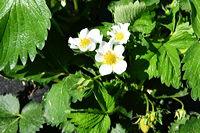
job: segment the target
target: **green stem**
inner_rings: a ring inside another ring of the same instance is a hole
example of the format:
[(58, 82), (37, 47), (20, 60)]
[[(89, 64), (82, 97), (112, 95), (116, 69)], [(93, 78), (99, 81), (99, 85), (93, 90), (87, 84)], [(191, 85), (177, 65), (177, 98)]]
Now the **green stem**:
[(184, 109), (184, 105), (182, 101), (177, 98), (173, 97), (172, 99), (173, 99), (181, 104), (182, 108), (183, 109)]
[(101, 75), (98, 75), (92, 78), (95, 80), (101, 77)]
[(149, 111), (149, 102), (148, 98), (146, 94), (144, 94), (144, 96), (146, 100), (146, 113), (150, 112)]
[(152, 108), (152, 112), (156, 111), (154, 110), (154, 106), (151, 100), (149, 100), (150, 103)]
[(77, 13), (78, 9), (78, 4), (77, 0), (73, 0), (74, 8), (74, 9)]

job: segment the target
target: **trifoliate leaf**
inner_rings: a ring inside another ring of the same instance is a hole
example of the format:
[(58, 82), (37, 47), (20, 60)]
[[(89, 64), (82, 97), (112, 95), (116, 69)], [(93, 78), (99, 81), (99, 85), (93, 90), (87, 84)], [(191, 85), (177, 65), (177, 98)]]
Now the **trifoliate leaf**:
[(199, 39), (200, 37), (200, 27), (199, 29), (200, 21), (200, 1), (198, 0), (190, 0), (190, 2), (192, 10), (191, 16), (192, 26), (195, 33), (198, 37)]
[(187, 116), (183, 119), (179, 120), (175, 120), (175, 122), (170, 123), (169, 132), (170, 133), (183, 133), (178, 131), (180, 131), (180, 127), (186, 123), (187, 121), (188, 119), (189, 121), (190, 116), (189, 115), (185, 115)]
[(183, 78), (185, 80), (187, 80), (189, 87), (192, 88), (191, 95), (194, 100), (200, 99), (200, 81), (199, 83), (200, 79), (200, 53), (199, 55), (200, 48), (200, 44), (198, 43), (195, 44), (189, 48), (189, 49), (186, 53), (185, 57), (183, 59), (183, 63), (185, 63), (183, 67), (183, 69), (185, 72)]
[(109, 116), (98, 110), (88, 109), (87, 111), (83, 112), (73, 112), (68, 115), (67, 114), (67, 118), (71, 119), (72, 120), (69, 120), (77, 126), (77, 131), (80, 133), (107, 133), (109, 128), (110, 128), (110, 124), (111, 124)]
[(26, 63), (29, 55), (31, 61), (33, 61), (37, 53), (36, 48), (42, 49), (44, 46), (45, 41), (47, 37), (47, 31), (50, 27), (50, 20), (51, 14), (44, 0), (1, 0), (0, 3), (0, 59), (0, 70), (1, 70), (7, 65), (9, 65), (11, 69), (14, 68), (17, 63), (19, 56), (23, 65), (27, 64)]
[(77, 102), (78, 100), (81, 101), (83, 97), (90, 93), (93, 88), (93, 81), (87, 76), (80, 72), (78, 72), (74, 74), (70, 74), (64, 81), (64, 85), (66, 88), (68, 92), (68, 93), (72, 98), (72, 102)]
[(9, 94), (8, 95), (2, 96), (0, 96), (0, 132), (3, 133), (16, 133), (18, 128), (18, 121), (20, 117), (17, 116), (17, 115), (19, 112), (19, 102), (17, 98)]
[(32, 103), (27, 104), (23, 109), (21, 113), (22, 116), (19, 122), (20, 132), (21, 133), (35, 133), (37, 130), (38, 132), (41, 127), (42, 129), (42, 124), (44, 123), (43, 112), (43, 106), (41, 104), (35, 103), (32, 102)]
[(114, 16), (114, 22), (117, 23), (125, 23), (129, 22), (130, 23), (132, 22), (144, 12), (146, 7), (145, 4), (145, 3), (137, 1), (133, 2), (135, 3), (130, 2), (129, 4), (125, 5), (120, 5), (115, 7), (115, 10), (113, 14)]
[(144, 33), (151, 33), (151, 32), (155, 27), (156, 23), (152, 21), (154, 20), (153, 19), (155, 15), (155, 13), (153, 12), (149, 13), (145, 13), (145, 14), (140, 17), (142, 18), (137, 19), (134, 23), (133, 27), (132, 28), (133, 31), (136, 31)]
[(145, 72), (147, 72), (149, 76), (149, 80), (150, 79), (154, 77), (159, 77), (161, 78), (161, 82), (166, 84), (168, 86), (172, 85), (173, 87), (178, 88), (181, 86), (180, 78), (181, 72), (180, 68), (181, 64), (179, 55), (177, 49), (173, 46), (170, 45), (166, 43), (165, 44), (161, 44), (153, 43), (154, 47), (158, 48), (154, 52), (150, 51), (147, 52), (147, 54), (140, 57), (141, 58), (146, 60), (149, 61), (149, 65)]
[(120, 124), (116, 124), (116, 127), (114, 128), (112, 128), (111, 133), (127, 133), (127, 132)]
[(46, 118), (47, 122), (51, 124), (51, 125), (55, 125), (60, 123), (64, 121), (66, 116), (65, 111), (69, 109), (70, 109), (70, 97), (67, 90), (66, 86), (64, 86), (64, 82), (63, 81), (57, 84), (54, 84), (50, 90), (45, 97), (44, 102), (44, 117)]
[(105, 112), (110, 113), (114, 110), (115, 106), (115, 101), (113, 96), (112, 98), (112, 96), (108, 94), (107, 90), (103, 87), (101, 89), (101, 87), (97, 89), (96, 87), (94, 90), (94, 94), (96, 98), (96, 99), (99, 103), (99, 104), (103, 110)]
[(115, 11), (115, 7), (121, 5), (126, 5), (130, 3), (130, 2), (134, 2), (134, 0), (120, 0), (118, 1), (111, 1), (108, 6), (108, 10), (113, 13)]

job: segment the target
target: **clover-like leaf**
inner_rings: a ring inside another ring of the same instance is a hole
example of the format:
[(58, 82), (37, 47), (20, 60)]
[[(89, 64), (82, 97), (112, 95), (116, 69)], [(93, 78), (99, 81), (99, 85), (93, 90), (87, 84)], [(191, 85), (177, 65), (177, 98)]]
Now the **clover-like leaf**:
[(107, 133), (109, 128), (110, 128), (110, 124), (111, 124), (109, 116), (98, 110), (90, 109), (87, 110), (82, 112), (83, 111), (72, 112), (68, 115), (67, 116), (73, 124), (77, 126), (77, 129), (79, 133)]
[(27, 64), (26, 63), (29, 55), (31, 61), (33, 61), (37, 53), (36, 48), (41, 49), (44, 47), (45, 40), (47, 39), (47, 31), (50, 27), (50, 22), (51, 14), (45, 2), (45, 0), (1, 0), (0, 3), (0, 70), (1, 70), (7, 65), (9, 65), (11, 69), (14, 68), (18, 61), (19, 56), (23, 65)]
[(42, 124), (44, 123), (43, 112), (43, 107), (42, 105), (37, 103), (32, 102), (28, 104), (23, 108), (21, 115), (22, 115), (22, 116), (19, 122), (20, 132), (21, 133), (35, 133), (37, 130), (38, 132), (41, 127), (42, 129)]

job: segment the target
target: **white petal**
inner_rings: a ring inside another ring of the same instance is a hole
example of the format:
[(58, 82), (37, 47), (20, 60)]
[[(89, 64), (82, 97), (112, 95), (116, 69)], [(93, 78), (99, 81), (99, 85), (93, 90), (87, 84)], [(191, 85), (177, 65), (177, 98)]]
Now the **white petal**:
[(115, 34), (112, 30), (111, 32), (107, 31), (107, 35), (110, 35), (111, 37), (115, 36)]
[(85, 28), (81, 30), (80, 33), (79, 37), (82, 39), (86, 37), (88, 33), (89, 32), (87, 28)]
[(82, 52), (86, 52), (88, 50), (87, 46), (86, 48), (84, 48), (80, 46), (78, 46), (79, 48)]
[(68, 43), (71, 45), (69, 45), (71, 49), (78, 49), (77, 45), (79, 42), (79, 38), (74, 38), (70, 37), (68, 41)]
[(103, 62), (103, 55), (102, 55), (98, 53), (95, 55), (95, 60), (98, 62)]
[(114, 51), (117, 56), (117, 57), (121, 57), (125, 49), (123, 45), (117, 45), (114, 47)]
[(122, 60), (120, 61), (118, 61), (113, 67), (113, 71), (117, 74), (121, 74), (126, 70), (127, 66), (127, 65), (126, 61)]
[(102, 76), (107, 75), (112, 73), (112, 66), (105, 64), (104, 64), (100, 66), (99, 71)]
[(96, 44), (94, 43), (92, 43), (88, 45), (88, 50), (90, 51), (94, 51), (96, 48)]
[(100, 35), (100, 31), (97, 29), (93, 29), (88, 33), (87, 37), (92, 38), (92, 40), (93, 40), (97, 43), (101, 43), (103, 38), (104, 37)]

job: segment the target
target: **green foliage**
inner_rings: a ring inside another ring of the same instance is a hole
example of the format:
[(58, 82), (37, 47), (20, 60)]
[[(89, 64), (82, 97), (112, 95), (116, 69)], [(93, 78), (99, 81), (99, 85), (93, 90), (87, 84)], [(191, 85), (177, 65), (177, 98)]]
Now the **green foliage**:
[(50, 123), (52, 125), (56, 125), (64, 121), (65, 117), (66, 116), (65, 111), (70, 109), (70, 101), (69, 103), (70, 97), (68, 93), (67, 94), (67, 89), (64, 85), (64, 82), (62, 81), (57, 84), (53, 85), (51, 89), (45, 97), (44, 102), (44, 106), (45, 110), (44, 111), (44, 115), (48, 123)]
[(146, 5), (145, 7), (145, 3), (137, 1), (133, 3), (131, 2), (126, 5), (119, 5), (115, 6), (114, 13), (113, 11), (114, 18), (114, 22), (117, 23), (125, 23), (129, 22), (130, 23), (136, 20), (136, 17), (137, 19), (140, 15), (141, 14), (145, 11)]
[(17, 98), (12, 96), (13, 95), (6, 95), (4, 96), (0, 96), (0, 132), (3, 133), (16, 133), (18, 128), (18, 121), (19, 117), (14, 116), (19, 113), (19, 102)]
[(156, 22), (153, 22), (153, 18), (155, 17), (155, 13), (153, 12), (151, 13), (145, 13), (145, 14), (140, 17), (142, 18), (140, 18), (135, 21), (133, 26), (132, 29), (133, 32), (136, 31), (148, 34), (152, 32), (151, 31), (155, 28)]
[(184, 125), (181, 125), (180, 130), (179, 129), (178, 133), (199, 133), (200, 131), (200, 126), (199, 128), (200, 120), (199, 118), (191, 118), (189, 121), (188, 119)]
[(26, 1), (28, 0), (1, 0), (0, 5), (1, 12), (0, 13), (0, 70), (1, 70), (7, 65), (9, 65), (12, 70), (16, 65), (18, 60), (18, 57), (20, 57), (22, 64), (25, 65), (29, 56), (32, 62), (34, 60), (37, 53), (36, 48), (42, 49), (44, 47), (45, 41), (47, 37), (47, 31), (50, 27), (50, 20), (51, 14), (47, 6), (46, 5), (44, 0)]
[(126, 130), (124, 129), (123, 128), (120, 124), (116, 124), (116, 127), (114, 128), (112, 128), (111, 133), (126, 133)]
[(200, 23), (200, 1), (196, 0), (192, 0), (190, 1), (192, 10), (191, 16), (192, 26), (195, 33), (198, 37), (199, 39), (200, 37), (200, 29), (198, 27)]
[(87, 110), (82, 112), (73, 112), (68, 115), (67, 114), (67, 118), (69, 118), (72, 120), (69, 120), (77, 126), (77, 131), (81, 133), (105, 133), (107, 132), (109, 128), (111, 123), (110, 120), (109, 116), (98, 110), (90, 109)]
[(186, 53), (185, 58), (184, 56), (183, 62), (185, 63), (183, 67), (184, 72), (185, 71), (184, 75), (184, 79), (188, 81), (188, 86), (192, 88), (191, 95), (194, 100), (196, 100), (200, 98), (200, 93), (199, 89), (200, 83), (199, 84), (200, 74), (199, 76), (200, 69), (199, 60), (200, 58), (199, 53), (200, 47), (199, 43), (196, 42)]
[(44, 122), (43, 113), (43, 106), (40, 104), (35, 103), (31, 102), (24, 107), (21, 112), (21, 114), (19, 114), (19, 102), (17, 98), (11, 95), (7, 95), (3, 96), (0, 96), (0, 102), (1, 100), (0, 107), (0, 129), (1, 133), (17, 133), (18, 127), (18, 123), (19, 125), (19, 127), (20, 133), (34, 133), (39, 130)]
[[(195, 100), (200, 100), (200, 58), (199, 54), (200, 48), (199, 40), (200, 34), (199, 28), (200, 8), (200, 2), (197, 0), (173, 0), (169, 1), (151, 0), (113, 0), (109, 1), (87, 0), (80, 1), (76, 0), (66, 1), (66, 5), (63, 5), (60, 0), (36, 0), (32, 1), (24, 0), (0, 0), (0, 74), (6, 77), (18, 80), (32, 81), (38, 85), (45, 85), (50, 86), (49, 91), (44, 95), (42, 104), (31, 102), (21, 108), (18, 99), (11, 95), (0, 96), (0, 132), (5, 133), (35, 133), (46, 123), (51, 126), (57, 126), (62, 132), (69, 133), (75, 132), (82, 133), (118, 133), (139, 132), (140, 129), (143, 133), (152, 132), (166, 132), (166, 126), (171, 133), (198, 132), (199, 118), (192, 114), (193, 110), (184, 106), (186, 100), (188, 100), (188, 93)], [(94, 43), (98, 29), (103, 37), (102, 41), (114, 48), (107, 53), (108, 47), (102, 47), (101, 43)], [(94, 31), (91, 37), (82, 36), (84, 27)], [(91, 45), (97, 47), (92, 51), (82, 51), (77, 48)], [(103, 71), (110, 72), (110, 75), (100, 75)], [(51, 20), (52, 25), (50, 30), (50, 23), (51, 13), (53, 18)], [(121, 73), (123, 66), (125, 70)], [(180, 103), (181, 108), (178, 108)]]
[(20, 122), (19, 120), (20, 133), (35, 133), (37, 130), (38, 132), (41, 127), (42, 129), (42, 124), (44, 123), (43, 112), (43, 106), (40, 104), (34, 103), (30, 103), (24, 107), (21, 113), (22, 116), (21, 117)]

